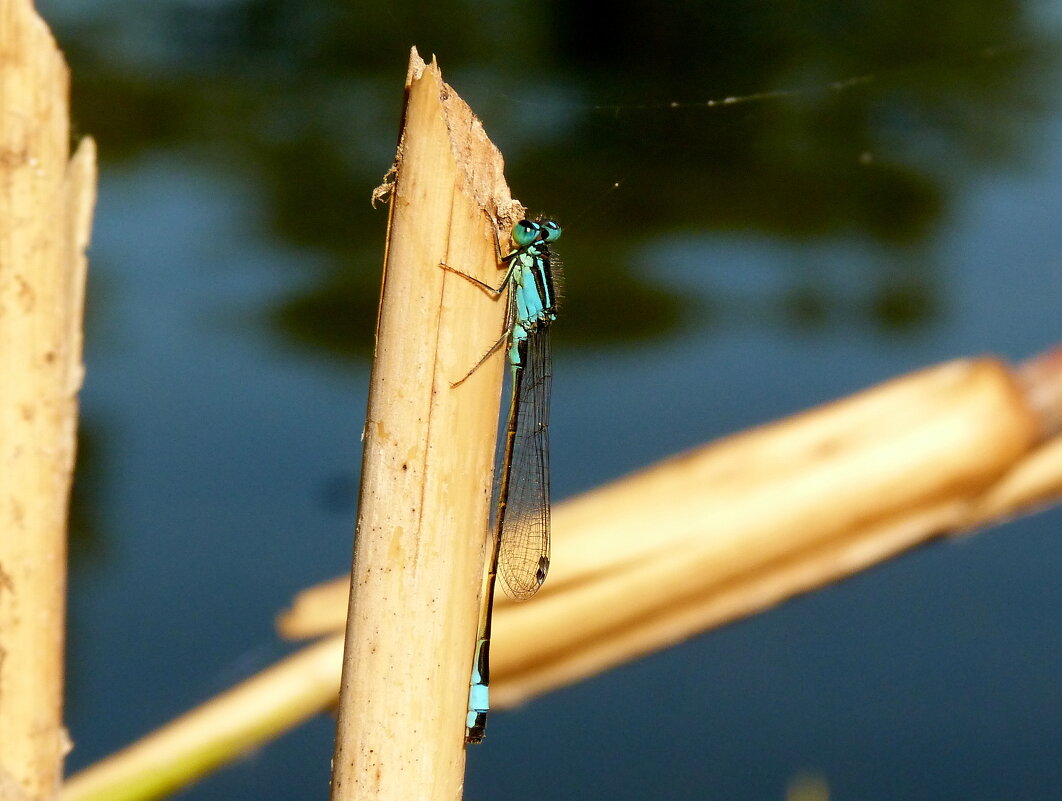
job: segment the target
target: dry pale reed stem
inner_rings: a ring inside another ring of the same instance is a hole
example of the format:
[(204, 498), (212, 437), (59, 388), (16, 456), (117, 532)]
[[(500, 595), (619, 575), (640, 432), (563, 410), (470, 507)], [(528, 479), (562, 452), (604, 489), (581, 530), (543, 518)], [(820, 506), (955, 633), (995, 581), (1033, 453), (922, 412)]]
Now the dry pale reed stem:
[[(591, 674), (863, 569), (942, 532), (962, 531), (1048, 503), (1062, 493), (1062, 441), (1038, 441), (1058, 406), (1043, 400), (1059, 375), (1042, 371), (1046, 360), (1039, 358), (1040, 376), (1032, 382), (1023, 367), (1020, 380), (1004, 365), (993, 360), (958, 361), (899, 379), (841, 402), (702, 448), (556, 507), (554, 572), (539, 598), (527, 605), (500, 603), (496, 618), (492, 692), (497, 705), (512, 703)], [(307, 595), (335, 626), (343, 615), (331, 584)], [(285, 624), (289, 630), (301, 624), (291, 615)]]
[[(496, 705), (516, 702), (670, 644), (864, 568), (942, 532), (961, 531), (1044, 504), (1062, 495), (1062, 436), (1031, 446), (1042, 409), (1032, 416), (1009, 371), (999, 363), (985, 360), (957, 362), (900, 379), (838, 403), (696, 450), (556, 508), (556, 548), (567, 566), (566, 589), (543, 591), (544, 600), (498, 608), (494, 659), (503, 665), (491, 675)], [(182, 747), (195, 753), (225, 746), (214, 709), (223, 696), (74, 779), (64, 794), (64, 801), (106, 797), (101, 788), (137, 783), (137, 773), (151, 775), (151, 760), (182, 760)], [(702, 562), (726, 539), (711, 535), (719, 519), (745, 530), (750, 542), (775, 525), (778, 534), (750, 551), (743, 566), (730, 559), (728, 571), (693, 569), (704, 580), (687, 591), (670, 576), (672, 549)], [(339, 629), (344, 617), (346, 580), (306, 591), (286, 619), (289, 630)], [(646, 534), (658, 547), (601, 571), (598, 564), (629, 517), (646, 505), (653, 524)], [(736, 515), (725, 512), (726, 500), (705, 491), (705, 473), (721, 481), (719, 460), (729, 465), (736, 504), (748, 497), (762, 497), (764, 509)], [(249, 680), (241, 691), (263, 698), (293, 698), (282, 673), (306, 669), (292, 662)], [(667, 591), (647, 611), (625, 602), (646, 577), (641, 566), (660, 575), (652, 582)], [(335, 691), (338, 670), (320, 666), (314, 674), (330, 688), (289, 718), (314, 714)], [(561, 652), (555, 647), (556, 633), (585, 619), (590, 636)], [(883, 460), (873, 455), (907, 427), (923, 447), (899, 447)], [(826, 510), (819, 516), (800, 511), (799, 494), (785, 487), (795, 481), (810, 481), (812, 496), (803, 501)], [(677, 506), (671, 487), (676, 482), (693, 500)], [(670, 538), (680, 529), (690, 532), (689, 540), (675, 546)], [(601, 553), (581, 540), (595, 531)], [(874, 480), (882, 493), (864, 492), (867, 480)], [(579, 542), (581, 566), (569, 546)], [(96, 795), (81, 791), (88, 785), (102, 790)], [(833, 527), (825, 536), (814, 522)], [(833, 510), (838, 503), (850, 507), (844, 514)], [(775, 507), (770, 498), (790, 499)], [(265, 706), (264, 718), (277, 713)]]
[[(1009, 368), (995, 360), (956, 361), (900, 379), (849, 399), (706, 447), (583, 497), (557, 510), (556, 529), (578, 533), (557, 538), (558, 579), (534, 608), (507, 607), (497, 615), (495, 696), (500, 703), (513, 702), (591, 674), (853, 573), (940, 533), (969, 526), (978, 500), (1029, 454), (1041, 429)], [(657, 513), (668, 509), (665, 526)]]
[(51, 800), (58, 789), (67, 741), (62, 726), (63, 651), (66, 572), (66, 515), (74, 458), (77, 413), (76, 396), (82, 380), (82, 313), (86, 267), (85, 258), (95, 187), (94, 147), (86, 140), (73, 160), (69, 160), (68, 71), (53, 39), (28, 0), (0, 0), (0, 256), (0, 797)]
[(511, 201), (502, 177), (502, 159), (467, 106), (441, 81), (438, 66), (425, 64), (412, 52), (404, 121), (397, 157), (375, 355), (364, 438), (364, 457), (332, 786), (332, 799), (455, 799), (463, 786), (465, 710), (481, 583), (502, 365), (499, 355), (457, 390), (450, 386), (473, 365), (502, 330), (504, 307), (464, 280), (440, 268), (441, 261), (496, 284), (497, 266), (494, 239), (484, 210), (510, 212)]

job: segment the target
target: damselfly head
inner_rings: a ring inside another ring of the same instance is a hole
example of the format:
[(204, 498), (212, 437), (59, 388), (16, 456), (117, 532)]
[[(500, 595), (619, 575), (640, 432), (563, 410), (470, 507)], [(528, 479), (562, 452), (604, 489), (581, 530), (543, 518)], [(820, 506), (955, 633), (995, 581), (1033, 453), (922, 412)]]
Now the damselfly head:
[(552, 220), (534, 221), (525, 219), (518, 222), (513, 228), (512, 237), (515, 244), (519, 247), (526, 247), (537, 241), (548, 242), (554, 241), (560, 237), (562, 230), (558, 223)]

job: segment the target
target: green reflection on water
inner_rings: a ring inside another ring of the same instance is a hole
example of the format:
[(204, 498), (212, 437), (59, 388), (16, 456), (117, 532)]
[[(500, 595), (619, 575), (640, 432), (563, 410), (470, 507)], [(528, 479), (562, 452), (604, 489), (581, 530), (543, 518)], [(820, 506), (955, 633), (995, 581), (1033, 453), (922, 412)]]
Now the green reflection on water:
[[(654, 284), (635, 270), (632, 253), (666, 234), (754, 232), (797, 243), (843, 237), (861, 239), (879, 250), (879, 264), (920, 251), (920, 270), (895, 278), (885, 266), (861, 306), (866, 321), (886, 329), (911, 330), (931, 321), (940, 305), (931, 241), (941, 221), (974, 171), (1012, 159), (1034, 135), (1044, 87), (1034, 82), (1044, 58), (1018, 2), (954, 0), (854, 4), (837, 0), (791, 4), (746, 0), (693, 4), (613, 3), (605, 16), (592, 4), (538, 3), (529, 19), (520, 4), (426, 4), (398, 9), (393, 3), (259, 0), (212, 5), (104, 3), (53, 21), (72, 64), (77, 128), (99, 138), (103, 158), (114, 163), (160, 147), (207, 159), (257, 185), (272, 236), (315, 252), (311, 287), (282, 300), (267, 316), (287, 338), (344, 357), (370, 353), (382, 249), (384, 214), (369, 211), (367, 196), (388, 166), (397, 128), (407, 47), (415, 41), (424, 53), (438, 52), (446, 76), (475, 106), (507, 156), (508, 177), (517, 197), (565, 223), (569, 308), (557, 337), (586, 344), (657, 338), (706, 308), (725, 309), (732, 300), (724, 289), (695, 300)], [(763, 319), (801, 326), (829, 323), (842, 301), (795, 269), (790, 287), (761, 299)], [(720, 107), (703, 105), (705, 99), (789, 89), (779, 97)], [(595, 207), (586, 205), (615, 180), (623, 186)], [(519, 30), (518, 58), (509, 43)]]

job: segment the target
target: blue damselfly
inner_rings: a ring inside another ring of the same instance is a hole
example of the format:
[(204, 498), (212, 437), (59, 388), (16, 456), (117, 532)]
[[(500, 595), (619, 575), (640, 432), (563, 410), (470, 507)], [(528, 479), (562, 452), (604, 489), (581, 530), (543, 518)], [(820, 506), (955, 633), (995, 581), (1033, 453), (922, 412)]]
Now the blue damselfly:
[(496, 577), (500, 574), (507, 594), (520, 601), (532, 597), (544, 582), (549, 565), (550, 521), (548, 425), (551, 376), (550, 326), (556, 317), (556, 289), (549, 245), (561, 236), (561, 227), (552, 220), (522, 220), (513, 227), (514, 250), (505, 256), (497, 244), (499, 265), (507, 270), (501, 285), (496, 288), (443, 264), (445, 268), (463, 277), (497, 297), (506, 292), (507, 310), (503, 335), (456, 386), (463, 382), (505, 343), (511, 370), (511, 395), (497, 499), (492, 546), (470, 684), (466, 742), (479, 743), (484, 738), (488, 702), (490, 632)]

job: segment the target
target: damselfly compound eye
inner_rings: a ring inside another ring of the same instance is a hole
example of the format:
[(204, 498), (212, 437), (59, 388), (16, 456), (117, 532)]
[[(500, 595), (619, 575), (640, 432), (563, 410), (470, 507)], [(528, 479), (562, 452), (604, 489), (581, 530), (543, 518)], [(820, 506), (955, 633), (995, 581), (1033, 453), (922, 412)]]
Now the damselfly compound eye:
[(561, 226), (556, 221), (550, 220), (546, 220), (540, 224), (542, 241), (551, 242), (556, 240), (561, 236), (562, 230)]
[(519, 247), (525, 247), (533, 243), (540, 233), (541, 227), (537, 222), (530, 221), (525, 219), (518, 222), (513, 228), (512, 237), (515, 244)]

